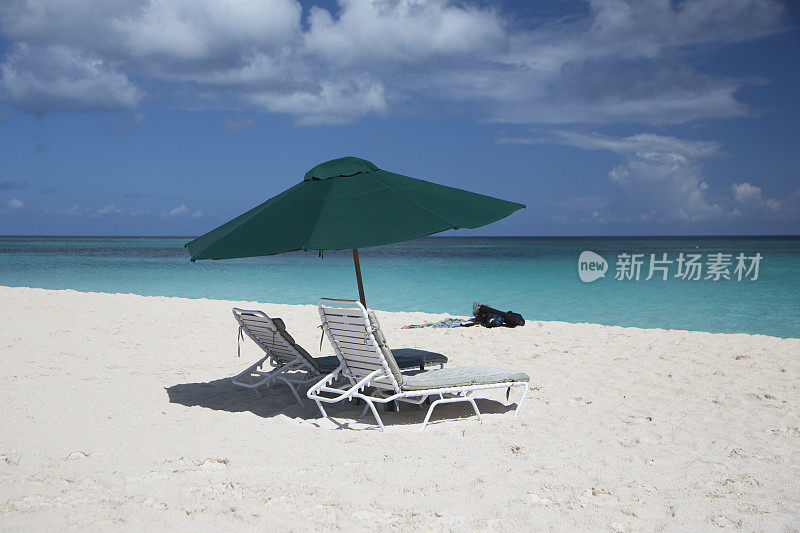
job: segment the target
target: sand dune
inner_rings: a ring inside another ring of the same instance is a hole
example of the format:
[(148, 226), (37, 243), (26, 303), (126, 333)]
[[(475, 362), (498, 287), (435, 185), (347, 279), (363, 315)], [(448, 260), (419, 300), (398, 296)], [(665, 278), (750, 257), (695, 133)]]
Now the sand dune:
[[(229, 378), (259, 357), (259, 349), (247, 340), (236, 358), (236, 327), (230, 307), (257, 308), (284, 318), (296, 339), (316, 356), (320, 338), (316, 307), (0, 287), (0, 379), (0, 529), (136, 528), (359, 529), (389, 528), (439, 530), (490, 529), (709, 530), (729, 526), (753, 530), (798, 530), (800, 522), (800, 340), (533, 321), (517, 329), (400, 329), (403, 325), (441, 319), (444, 315), (378, 312), (390, 346), (425, 348), (449, 354), (452, 365), (487, 364), (526, 371), (533, 387), (518, 419), (512, 417), (515, 399), (497, 390), (478, 402), (486, 418), (479, 423), (464, 404), (441, 405), (424, 433), (416, 432), (425, 413), (411, 406), (385, 416), (387, 433), (377, 431), (370, 416), (359, 420), (360, 408), (345, 404), (323, 420), (314, 408), (299, 409), (286, 388), (275, 387), (265, 399), (231, 384)], [(331, 355), (326, 340), (321, 354)]]

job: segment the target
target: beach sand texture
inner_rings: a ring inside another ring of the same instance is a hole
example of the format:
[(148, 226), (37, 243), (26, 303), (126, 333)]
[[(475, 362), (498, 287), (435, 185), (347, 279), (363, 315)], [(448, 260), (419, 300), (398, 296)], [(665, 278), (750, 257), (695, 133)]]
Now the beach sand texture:
[[(390, 346), (423, 348), (447, 353), (453, 366), (487, 364), (528, 372), (532, 389), (517, 419), (513, 418), (516, 395), (505, 401), (505, 390), (478, 395), (484, 421), (479, 423), (465, 403), (439, 406), (428, 429), (417, 433), (425, 412), (409, 405), (384, 416), (387, 433), (378, 432), (370, 415), (357, 420), (362, 408), (347, 404), (331, 410), (335, 420), (322, 419), (314, 406), (299, 409), (286, 387), (277, 386), (264, 398), (231, 384), (229, 378), (260, 357), (260, 350), (246, 338), (240, 359), (236, 357), (236, 326), (230, 307), (256, 308), (285, 319), (292, 335), (315, 356), (321, 339), (316, 307), (1, 287), (0, 372), (0, 530), (88, 527), (99, 529), (169, 528), (194, 529), (419, 529), (440, 531), (471, 529), (713, 530), (727, 526), (755, 530), (800, 530), (800, 340), (764, 337), (530, 321), (522, 328), (400, 329), (404, 325), (442, 319), (445, 315), (377, 312)], [(332, 354), (326, 339), (322, 355)]]

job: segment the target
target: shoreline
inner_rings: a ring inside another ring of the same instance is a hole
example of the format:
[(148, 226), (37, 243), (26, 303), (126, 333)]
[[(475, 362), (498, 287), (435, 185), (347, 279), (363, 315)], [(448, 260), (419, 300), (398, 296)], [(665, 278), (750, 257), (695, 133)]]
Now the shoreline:
[[(50, 289), (37, 287), (0, 285), (0, 289), (17, 289), (54, 292), (66, 292), (95, 295), (126, 296), (184, 301), (236, 302), (240, 304), (251, 304), (265, 306), (272, 306), (303, 307), (316, 309), (316, 304), (294, 304), (263, 302), (252, 300), (232, 300), (216, 298), (155, 295), (146, 295), (134, 293), (91, 291), (83, 291), (75, 289)], [(526, 317), (526, 323), (571, 325), (572, 326), (594, 326), (606, 328), (617, 328), (656, 332), (692, 333), (714, 335), (743, 335), (753, 337), (761, 337), (782, 340), (800, 340), (800, 337), (782, 337), (760, 333), (730, 332), (713, 332), (702, 330), (674, 329), (662, 328), (647, 328), (635, 326), (612, 325), (593, 322), (574, 322), (530, 319)], [(426, 311), (391, 311), (369, 308), (376, 312), (396, 315), (401, 314), (427, 317), (419, 323), (442, 320), (448, 318), (468, 319), (472, 316), (447, 313), (433, 313)]]
[(521, 529), (687, 530), (733, 526), (751, 530), (799, 528), (800, 500), (800, 340), (745, 334), (726, 334), (533, 321), (520, 328), (400, 329), (404, 325), (447, 316), (412, 312), (377, 312), (390, 347), (422, 348), (447, 354), (453, 367), (482, 364), (522, 371), (531, 376), (531, 390), (517, 418), (512, 417), (517, 399), (498, 390), (474, 396), (484, 416), (480, 423), (463, 403), (439, 406), (425, 432), (417, 432), (425, 413), (412, 406), (381, 415), (388, 431), (378, 432), (371, 417), (359, 418), (361, 406), (344, 404), (331, 409), (332, 419), (322, 419), (312, 405), (300, 409), (285, 386), (269, 389), (263, 397), (230, 383), (230, 378), (261, 357), (262, 352), (246, 338), (237, 357), (237, 328), (230, 307), (259, 308), (284, 320), (294, 339), (314, 356), (331, 354), (321, 339), (316, 306), (0, 287), (5, 319), (0, 322), (1, 427), (0, 438), (0, 523), (5, 529), (47, 530), (71, 528), (245, 529), (376, 528), (403, 530)]

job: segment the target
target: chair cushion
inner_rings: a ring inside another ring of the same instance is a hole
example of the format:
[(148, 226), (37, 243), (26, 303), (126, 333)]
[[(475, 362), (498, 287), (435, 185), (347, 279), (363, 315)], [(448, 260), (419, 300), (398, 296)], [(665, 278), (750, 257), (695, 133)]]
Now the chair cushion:
[(385, 337), (380, 329), (380, 325), (376, 316), (373, 311), (369, 311), (368, 316), (369, 322), (373, 332), (373, 335), (379, 347), (385, 358), (389, 368), (393, 375), (398, 385), (402, 385), (403, 380), (403, 376), (397, 363), (393, 355), (386, 342)]
[(425, 364), (440, 363), (447, 363), (448, 359), (446, 356), (440, 353), (425, 350), (410, 348), (392, 349), (393, 356), (399, 367), (403, 369), (418, 367)]
[[(418, 368), (422, 365), (430, 363), (446, 363), (448, 359), (442, 354), (417, 349), (407, 348), (402, 349), (392, 350), (393, 355), (398, 367), (402, 369), (413, 369)], [(329, 373), (336, 369), (340, 363), (339, 359), (335, 356), (313, 358), (313, 362), (322, 373)]]
[(323, 373), (329, 373), (336, 369), (339, 366), (340, 362), (337, 356), (328, 356), (324, 357), (318, 357), (313, 359), (315, 366)]
[(402, 391), (410, 391), (480, 385), (497, 384), (509, 382), (526, 382), (530, 380), (529, 376), (524, 373), (501, 369), (489, 366), (470, 366), (468, 367), (454, 367), (442, 369), (419, 371), (407, 371), (403, 373), (403, 382), (401, 387)]
[[(324, 370), (319, 367), (315, 360), (303, 347), (296, 343), (296, 342), (286, 329), (284, 321), (280, 318), (271, 318), (272, 321), (276, 328), (278, 333), (293, 347), (298, 351), (303, 358), (319, 372), (324, 372)], [(330, 370), (336, 369), (335, 367)]]

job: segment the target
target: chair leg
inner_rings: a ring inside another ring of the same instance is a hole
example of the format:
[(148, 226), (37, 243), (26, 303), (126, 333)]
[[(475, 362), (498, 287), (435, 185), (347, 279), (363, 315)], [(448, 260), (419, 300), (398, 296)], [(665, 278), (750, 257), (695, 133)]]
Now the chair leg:
[(281, 377), (280, 380), (287, 384), (294, 396), (296, 400), (301, 407), (305, 408), (305, 404), (302, 401), (297, 391), (295, 386), (289, 381)]
[(385, 431), (383, 423), (372, 400), (365, 397), (363, 398), (368, 406), (371, 410), (378, 424), (381, 431)]
[(524, 401), (529, 390), (529, 385), (526, 383), (524, 387), (523, 393), (519, 401), (515, 410), (514, 417), (517, 417), (523, 402)]
[(480, 422), (481, 420), (482, 422), (482, 417), (480, 412), (476, 404), (475, 400), (471, 398), (467, 398), (467, 400), (472, 406)]
[(294, 396), (301, 408), (305, 409), (306, 406), (301, 398), (298, 393), (295, 386), (293, 384), (289, 386)]
[(250, 388), (254, 388), (250, 381), (253, 373), (259, 371), (268, 357), (269, 356), (265, 356), (256, 362), (238, 375), (233, 377), (232, 380), (234, 384)]
[(327, 418), (328, 415), (327, 414), (323, 407), (321, 402), (319, 400), (315, 400), (315, 402), (319, 409), (323, 417), (323, 418)]
[(441, 403), (448, 403), (463, 402), (465, 401), (470, 402), (477, 415), (479, 420), (482, 420), (480, 412), (474, 400), (474, 399), (463, 396), (445, 398), (442, 396), (441, 398), (432, 402), (421, 427), (420, 432), (423, 431), (428, 423), (434, 408)]
[(429, 408), (427, 412), (421, 428), (419, 432), (423, 431), (427, 424), (436, 405), (442, 401), (444, 400), (440, 399), (432, 402), (431, 403)]

